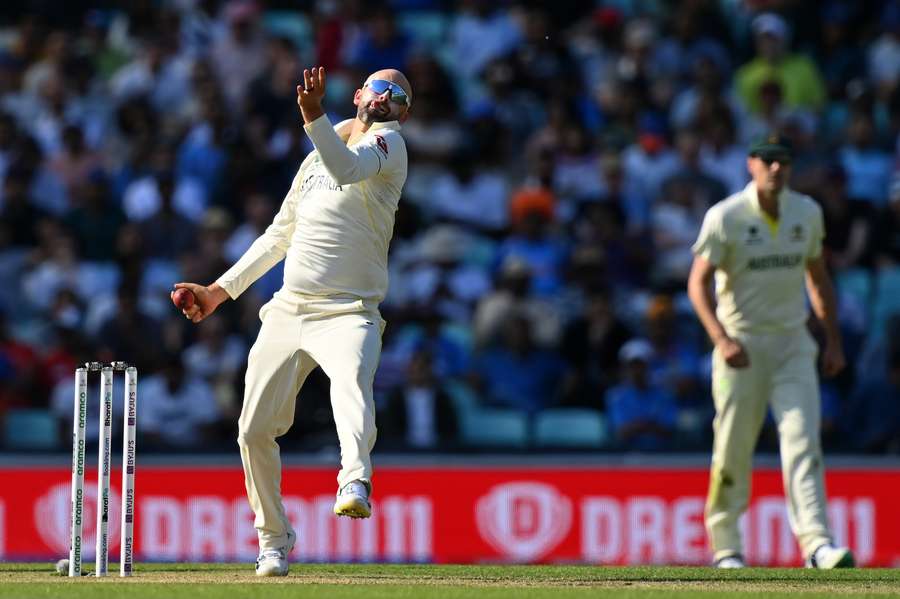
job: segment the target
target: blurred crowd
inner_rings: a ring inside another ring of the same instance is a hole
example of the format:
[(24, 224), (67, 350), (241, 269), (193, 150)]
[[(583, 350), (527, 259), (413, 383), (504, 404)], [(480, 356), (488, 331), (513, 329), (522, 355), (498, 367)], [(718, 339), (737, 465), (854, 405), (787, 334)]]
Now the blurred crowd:
[[(381, 309), (388, 322), (376, 384), (380, 450), (451, 451), (513, 450), (708, 451), (711, 434), (709, 346), (686, 300), (685, 281), (704, 210), (747, 184), (746, 145), (756, 135), (778, 129), (794, 141), (792, 187), (815, 198), (825, 210), (827, 259), (838, 288), (841, 324), (851, 365), (841, 377), (822, 381), (823, 437), (827, 451), (900, 454), (900, 3), (896, 0), (554, 0), (425, 0), (359, 1), (137, 0), (126, 3), (4, 3), (0, 17), (0, 448), (62, 450), (70, 443), (74, 368), (85, 360), (124, 360), (139, 366), (139, 443), (143, 451), (232, 451), (247, 352), (259, 329), (258, 310), (282, 284), (280, 266), (198, 326), (190, 325), (170, 303), (169, 290), (176, 281), (211, 282), (232, 264), (271, 221), (302, 159), (312, 149), (302, 130), (294, 91), (304, 66), (324, 65), (328, 72), (326, 107), (333, 122), (353, 116), (352, 93), (376, 69), (393, 66), (406, 72), (416, 92), (410, 118), (402, 127), (411, 160), (390, 254), (390, 292)], [(302, 389), (294, 428), (281, 442), (286, 450), (325, 451), (336, 445), (326, 377), (317, 371)], [(96, 439), (96, 381), (92, 381), (88, 428)], [(770, 421), (761, 446), (776, 449)]]

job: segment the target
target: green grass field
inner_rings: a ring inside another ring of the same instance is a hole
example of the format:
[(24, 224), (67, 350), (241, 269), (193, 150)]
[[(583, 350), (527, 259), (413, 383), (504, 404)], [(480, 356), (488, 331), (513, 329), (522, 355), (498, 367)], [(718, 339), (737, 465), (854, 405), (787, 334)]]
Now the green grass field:
[(389, 598), (444, 599), (471, 598), (551, 598), (612, 597), (625, 599), (662, 598), (789, 598), (798, 595), (819, 599), (845, 597), (900, 597), (900, 570), (872, 569), (844, 570), (826, 572), (802, 569), (747, 569), (739, 571), (721, 571), (710, 568), (660, 567), (519, 566), (354, 565), (293, 565), (288, 578), (257, 579), (250, 564), (139, 564), (131, 579), (121, 579), (116, 575), (101, 580), (85, 577), (78, 580), (56, 575), (51, 564), (31, 564), (0, 564), (0, 598), (159, 598), (225, 598), (278, 599), (282, 598), (375, 599)]

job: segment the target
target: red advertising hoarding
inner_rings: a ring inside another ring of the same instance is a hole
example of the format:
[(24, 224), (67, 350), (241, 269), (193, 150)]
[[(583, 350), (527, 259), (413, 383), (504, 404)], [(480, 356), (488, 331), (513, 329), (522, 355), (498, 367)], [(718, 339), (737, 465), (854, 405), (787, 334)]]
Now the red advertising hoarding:
[[(291, 559), (298, 561), (371, 561), (451, 563), (512, 562), (627, 564), (705, 564), (709, 559), (702, 517), (707, 471), (699, 468), (536, 467), (381, 467), (376, 474), (373, 518), (362, 521), (335, 518), (331, 512), (336, 484), (334, 469), (285, 467), (282, 491), (287, 511), (300, 537)], [(245, 498), (242, 471), (234, 467), (137, 467), (136, 553), (140, 561), (253, 561), (257, 551), (253, 517)], [(0, 560), (56, 559), (67, 555), (70, 481), (68, 468), (0, 468)], [(837, 543), (850, 545), (861, 565), (900, 566), (900, 513), (894, 503), (900, 489), (900, 470), (844, 469), (828, 472), (829, 515)], [(785, 566), (801, 564), (799, 551), (791, 533), (784, 504), (780, 471), (763, 469), (754, 475), (752, 504), (743, 522), (747, 558), (753, 564)], [(86, 472), (85, 559), (92, 560), (96, 470)], [(114, 560), (118, 550), (119, 474), (114, 471), (110, 510), (111, 554)]]

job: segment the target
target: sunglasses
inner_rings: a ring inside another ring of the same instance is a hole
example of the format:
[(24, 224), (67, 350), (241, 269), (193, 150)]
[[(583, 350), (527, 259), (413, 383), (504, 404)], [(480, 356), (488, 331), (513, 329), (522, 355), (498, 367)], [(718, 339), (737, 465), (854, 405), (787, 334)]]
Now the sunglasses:
[(779, 155), (765, 154), (754, 153), (752, 157), (758, 158), (767, 165), (770, 165), (774, 162), (778, 162), (782, 165), (787, 166), (791, 164), (791, 158), (788, 156), (783, 154)]
[(364, 84), (375, 93), (380, 95), (390, 90), (390, 101), (402, 106), (409, 106), (410, 102), (407, 93), (398, 85), (390, 81), (379, 79), (373, 79)]

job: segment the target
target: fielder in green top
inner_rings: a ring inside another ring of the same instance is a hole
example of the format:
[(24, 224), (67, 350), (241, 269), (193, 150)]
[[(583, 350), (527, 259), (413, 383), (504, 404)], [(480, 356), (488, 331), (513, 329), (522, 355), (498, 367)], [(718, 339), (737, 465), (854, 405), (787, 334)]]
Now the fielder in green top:
[[(791, 158), (790, 142), (773, 134), (752, 144), (747, 163), (752, 180), (745, 189), (710, 207), (693, 250), (695, 255), (688, 285), (689, 299), (715, 347), (713, 352), (714, 444), (705, 519), (715, 564), (720, 567), (743, 567), (744, 559), (738, 519), (748, 506), (752, 457), (768, 406), (777, 423), (789, 521), (809, 567), (828, 568), (854, 565), (848, 548), (836, 547), (828, 524), (820, 433), (820, 401), (816, 367), (818, 347), (807, 329), (806, 291), (814, 311), (827, 332), (822, 362), (825, 376), (837, 374), (846, 365), (836, 318), (834, 291), (822, 257), (823, 213), (815, 200), (787, 189)], [(715, 299), (710, 283), (715, 276)]]

